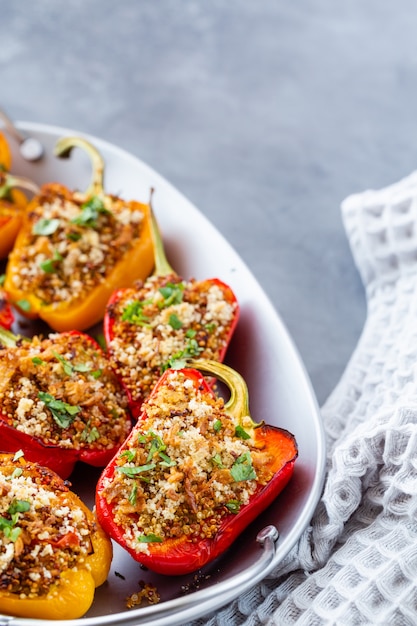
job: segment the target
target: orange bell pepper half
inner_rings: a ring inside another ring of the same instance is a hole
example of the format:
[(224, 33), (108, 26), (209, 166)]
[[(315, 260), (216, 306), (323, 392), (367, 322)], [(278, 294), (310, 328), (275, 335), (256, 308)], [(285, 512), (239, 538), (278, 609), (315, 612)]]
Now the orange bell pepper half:
[(84, 149), (91, 158), (93, 170), (92, 181), (85, 193), (70, 190), (66, 187), (57, 183), (44, 184), (38, 195), (31, 200), (24, 215), (23, 223), (8, 261), (4, 286), (13, 304), (28, 318), (41, 318), (53, 329), (60, 332), (76, 329), (85, 330), (102, 320), (109, 297), (116, 288), (130, 285), (137, 279), (145, 279), (153, 269), (153, 248), (150, 231), (149, 205), (133, 201), (126, 201), (117, 196), (106, 194), (103, 188), (104, 162), (99, 152), (87, 141), (78, 137), (68, 137), (58, 141), (55, 150), (57, 157), (67, 157), (75, 146)]
[[(190, 368), (166, 370), (142, 408), (142, 413), (124, 445), (102, 473), (96, 489), (96, 508), (99, 521), (106, 532), (136, 560), (155, 572), (171, 575), (179, 575), (196, 571), (222, 554), (245, 528), (276, 498), (291, 478), (298, 453), (296, 439), (288, 431), (274, 426), (254, 422), (249, 414), (247, 388), (244, 380), (236, 371), (219, 362), (201, 359), (189, 362)], [(229, 388), (230, 398), (227, 403), (213, 393), (202, 372), (221, 380)]]
[(84, 616), (93, 602), (96, 587), (104, 583), (107, 578), (112, 558), (112, 546), (110, 540), (99, 525), (95, 516), (71, 489), (69, 484), (52, 471), (37, 464), (26, 461), (21, 453), (14, 454), (0, 454), (0, 484), (3, 488), (0, 503), (0, 540), (1, 552), (8, 555), (0, 574), (0, 613), (12, 616), (47, 620), (74, 619)]

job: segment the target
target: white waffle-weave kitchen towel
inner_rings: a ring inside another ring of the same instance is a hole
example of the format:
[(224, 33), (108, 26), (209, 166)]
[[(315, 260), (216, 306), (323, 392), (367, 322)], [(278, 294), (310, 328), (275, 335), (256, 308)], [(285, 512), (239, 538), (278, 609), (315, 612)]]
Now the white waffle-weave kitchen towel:
[(328, 446), (328, 461), (324, 492), (310, 525), (288, 557), (270, 577), (213, 616), (196, 622), (210, 626), (238, 625), (255, 626), (262, 624), (284, 626), (296, 624), (301, 626), (377, 624), (401, 626), (417, 624), (417, 171), (403, 180), (386, 188), (349, 196), (342, 205), (342, 215), (353, 255), (367, 291), (367, 319), (359, 342), (338, 385), (322, 408)]

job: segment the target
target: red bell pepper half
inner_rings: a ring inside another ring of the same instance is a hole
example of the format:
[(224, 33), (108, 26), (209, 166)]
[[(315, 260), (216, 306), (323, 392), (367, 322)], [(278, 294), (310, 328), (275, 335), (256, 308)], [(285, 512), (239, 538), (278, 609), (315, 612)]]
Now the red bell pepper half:
[[(189, 368), (167, 370), (160, 379), (147, 400), (143, 403), (141, 415), (123, 446), (102, 473), (96, 488), (96, 509), (100, 524), (111, 537), (130, 553), (133, 558), (155, 572), (170, 575), (180, 575), (196, 571), (223, 553), (237, 537), (279, 494), (291, 478), (298, 451), (295, 436), (283, 429), (262, 423), (255, 423), (249, 415), (247, 387), (242, 377), (234, 370), (219, 362), (208, 360), (192, 360)], [(223, 381), (230, 389), (230, 398), (227, 402), (216, 396), (201, 372)]]
[(10, 329), (14, 321), (14, 315), (10, 304), (7, 297), (6, 293), (0, 288), (0, 326), (6, 329)]
[(78, 460), (95, 467), (105, 467), (124, 441), (131, 429), (131, 420), (127, 405), (127, 398), (99, 345), (89, 335), (76, 331), (50, 335), (45, 338), (35, 336), (30, 340), (17, 336), (6, 330), (0, 328), (0, 438), (2, 451), (7, 452), (23, 451), (27, 460), (38, 463), (51, 469), (65, 479), (69, 476)]
[(104, 319), (104, 332), (109, 356), (129, 398), (131, 411), (135, 419), (140, 414), (141, 404), (147, 397), (165, 369), (179, 363), (185, 364), (188, 359), (194, 357), (222, 361), (238, 321), (239, 305), (231, 288), (217, 278), (198, 281), (194, 279), (186, 280), (177, 275), (168, 262), (164, 249), (161, 235), (150, 201), (151, 213), (151, 230), (154, 248), (155, 268), (153, 275), (145, 281), (137, 281), (133, 287), (116, 290), (109, 301)]

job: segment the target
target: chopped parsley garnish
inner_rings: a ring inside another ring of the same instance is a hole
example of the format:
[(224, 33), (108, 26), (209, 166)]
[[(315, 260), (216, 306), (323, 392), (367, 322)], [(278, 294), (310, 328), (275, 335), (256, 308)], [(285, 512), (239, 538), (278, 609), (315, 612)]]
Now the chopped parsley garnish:
[(140, 535), (137, 537), (137, 541), (141, 543), (159, 543), (163, 541), (161, 537), (156, 535), (152, 533), (151, 533), (147, 535)]
[(87, 424), (83, 431), (81, 433), (81, 440), (86, 442), (88, 443), (92, 443), (98, 439), (100, 438), (100, 434), (98, 430), (95, 426), (91, 427)]
[(231, 513), (236, 514), (239, 512), (241, 504), (240, 503), (238, 500), (231, 500), (225, 504), (226, 507)]
[(143, 309), (146, 304), (148, 304), (148, 301), (141, 301), (135, 300), (128, 303), (123, 311), (122, 316), (122, 321), (125, 321), (142, 326), (149, 326), (150, 319), (143, 313)]
[(21, 527), (17, 527), (17, 523), (20, 517), (20, 513), (26, 512), (30, 510), (30, 502), (25, 500), (13, 500), (6, 512), (11, 516), (11, 519), (0, 517), (0, 530), (3, 531), (4, 535), (14, 543), (17, 539), (22, 531)]
[(132, 478), (142, 473), (150, 471), (156, 468), (156, 463), (148, 463), (144, 465), (132, 467), (128, 466), (121, 466), (117, 467), (117, 471), (119, 471), (129, 477)]
[(32, 363), (35, 365), (41, 365), (45, 364), (45, 361), (39, 357), (33, 357), (32, 359)]
[(57, 271), (58, 265), (63, 259), (62, 255), (56, 250), (55, 250), (52, 258), (48, 259), (44, 261), (40, 262), (39, 267), (46, 273), (51, 274)]
[(238, 457), (231, 467), (230, 472), (234, 481), (236, 482), (254, 480), (256, 479), (256, 474), (254, 469), (252, 465), (252, 461), (251, 456), (249, 452), (245, 452), (245, 453)]
[(30, 311), (31, 307), (31, 305), (29, 301), (25, 299), (21, 299), (16, 302), (16, 305), (24, 311)]
[(184, 283), (180, 282), (181, 283), (168, 283), (163, 287), (159, 288), (159, 292), (163, 295), (163, 301), (158, 301), (158, 307), (162, 309), (172, 305), (179, 304), (183, 301), (183, 294), (185, 287)]
[(212, 458), (211, 460), (214, 465), (220, 469), (224, 468), (224, 465), (223, 465), (220, 453), (216, 453)]
[(50, 410), (55, 421), (61, 428), (68, 428), (74, 420), (75, 416), (81, 411), (81, 407), (76, 405), (72, 405), (56, 399), (51, 394), (44, 392), (39, 392), (38, 395), (39, 399), (44, 402), (45, 406)]
[(133, 506), (135, 506), (137, 498), (137, 492), (138, 488), (137, 484), (134, 484), (131, 491), (128, 499), (129, 503)]
[(213, 424), (213, 428), (215, 432), (219, 432), (222, 428), (222, 423), (220, 419), (216, 419)]
[(56, 232), (60, 224), (60, 220), (56, 218), (49, 219), (45, 218), (40, 218), (34, 225), (32, 230), (32, 234), (37, 235), (49, 236)]
[(78, 372), (82, 373), (89, 372), (91, 368), (87, 363), (73, 364), (58, 353), (54, 351), (53, 354), (56, 359), (62, 364), (64, 371), (67, 376), (72, 376), (74, 372)]
[(192, 358), (199, 355), (203, 350), (195, 339), (191, 338), (187, 343), (185, 349), (174, 354), (166, 363), (161, 366), (162, 373), (168, 369), (181, 369), (185, 367), (188, 359)]
[(176, 314), (171, 314), (168, 322), (171, 327), (175, 330), (179, 330), (183, 325), (182, 321), (180, 320)]
[(251, 436), (246, 432), (242, 426), (238, 425), (237, 425), (235, 429), (235, 436), (238, 437), (243, 440), (247, 440), (251, 438)]
[(105, 208), (103, 200), (97, 196), (93, 196), (87, 201), (81, 205), (81, 211), (79, 215), (71, 220), (72, 223), (82, 227), (86, 227), (95, 228), (100, 214), (110, 214), (109, 210)]

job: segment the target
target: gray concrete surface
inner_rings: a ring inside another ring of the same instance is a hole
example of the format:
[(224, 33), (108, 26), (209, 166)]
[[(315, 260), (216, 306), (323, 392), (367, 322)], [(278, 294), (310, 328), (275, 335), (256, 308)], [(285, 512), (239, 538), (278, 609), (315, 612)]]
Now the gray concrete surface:
[(127, 149), (156, 169), (188, 197), (228, 239), (254, 273), (280, 313), (301, 354), (321, 404), (337, 382), (358, 339), (366, 315), (364, 293), (345, 235), (339, 208), (344, 196), (364, 188), (384, 186), (411, 172), (417, 165), (417, 42), (415, 34), (417, 4), (411, 0), (341, 0), (205, 0), (74, 0), (64, 3), (48, 0), (0, 0), (1, 43), (0, 48), (0, 104), (14, 119), (54, 124), (92, 133)]

